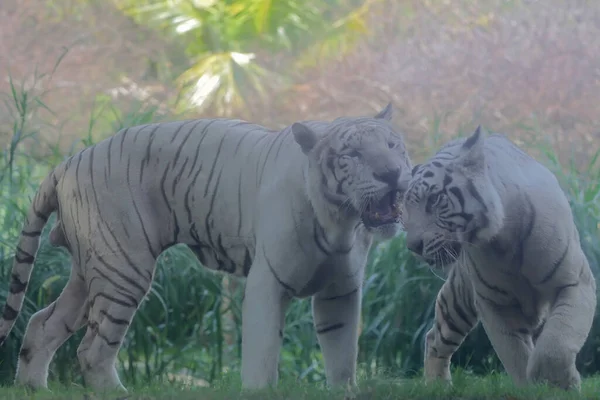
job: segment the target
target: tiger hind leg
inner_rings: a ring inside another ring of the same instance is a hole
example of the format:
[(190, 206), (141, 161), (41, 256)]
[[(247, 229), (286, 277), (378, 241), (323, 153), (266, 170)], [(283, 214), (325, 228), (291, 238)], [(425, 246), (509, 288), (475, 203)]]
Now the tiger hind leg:
[[(148, 270), (153, 271), (156, 259), (147, 252), (139, 252), (131, 255), (127, 258), (114, 256), (89, 260), (87, 267), (90, 271), (89, 284), (89, 297), (90, 307), (87, 330), (77, 350), (78, 359), (80, 363), (86, 386), (94, 389), (126, 391), (119, 378), (116, 367), (117, 356), (127, 331), (139, 305), (147, 293), (151, 285), (151, 274), (147, 274)], [(145, 269), (135, 268), (133, 266), (145, 266)]]
[(472, 290), (460, 274), (464, 273), (459, 269), (453, 267), (447, 280), (440, 290), (436, 299), (434, 325), (426, 334), (425, 343), (424, 366), (424, 376), (426, 381), (441, 380), (451, 383), (450, 362), (453, 355), (468, 334), (478, 322), (478, 316), (475, 309)]
[(35, 313), (31, 318), (26, 329), (19, 356), (16, 373), (15, 384), (36, 388), (47, 388), (48, 369), (55, 352), (73, 333), (85, 325), (87, 320), (86, 286), (78, 271), (77, 266), (73, 265), (69, 281), (57, 299), (47, 307)]

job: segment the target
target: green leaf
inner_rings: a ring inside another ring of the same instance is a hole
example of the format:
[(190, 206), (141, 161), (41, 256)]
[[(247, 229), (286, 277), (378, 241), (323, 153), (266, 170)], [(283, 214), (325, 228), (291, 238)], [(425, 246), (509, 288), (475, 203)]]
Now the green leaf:
[(296, 65), (299, 67), (307, 67), (316, 65), (321, 60), (345, 55), (353, 48), (359, 38), (369, 33), (366, 18), (371, 6), (378, 0), (367, 0), (361, 6), (335, 21), (322, 35), (322, 39), (317, 41), (306, 49), (298, 58)]
[(54, 283), (62, 279), (63, 277), (59, 275), (53, 275), (45, 280), (42, 284), (41, 286), (43, 289), (47, 291)]
[(264, 33), (268, 27), (273, 10), (273, 0), (255, 0), (256, 6), (254, 21), (257, 33), (260, 34)]

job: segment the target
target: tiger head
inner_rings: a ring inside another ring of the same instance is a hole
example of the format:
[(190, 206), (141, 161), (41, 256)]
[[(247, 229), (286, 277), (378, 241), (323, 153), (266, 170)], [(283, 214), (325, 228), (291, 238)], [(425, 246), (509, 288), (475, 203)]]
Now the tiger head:
[(484, 151), (485, 140), (480, 127), (469, 138), (456, 140), (443, 147), (437, 154), (425, 163), (413, 167), (411, 182), (405, 197), (404, 210), (407, 247), (430, 264), (442, 268), (454, 262), (459, 255), (465, 243), (476, 245), (490, 240), (500, 231), (504, 218), (504, 214), (500, 198), (489, 177)]
[(373, 231), (385, 238), (395, 236), (400, 226), (401, 202), (410, 180), (411, 162), (407, 154), (403, 138), (390, 124), (392, 107), (389, 105), (374, 117), (339, 118), (328, 124), (324, 132), (318, 132), (303, 123), (294, 123), (291, 128), (296, 141), (308, 157), (308, 168), (306, 176), (307, 191), (316, 212), (324, 212), (340, 221), (361, 221), (369, 231)]

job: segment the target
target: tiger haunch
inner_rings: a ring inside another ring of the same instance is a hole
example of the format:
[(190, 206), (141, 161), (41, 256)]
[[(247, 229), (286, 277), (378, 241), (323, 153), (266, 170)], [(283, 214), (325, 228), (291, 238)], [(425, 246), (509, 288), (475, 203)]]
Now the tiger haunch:
[(355, 382), (355, 375), (361, 288), (367, 254), (374, 234), (390, 238), (400, 227), (399, 203), (410, 179), (411, 165), (401, 136), (390, 126), (391, 105), (374, 117), (339, 118), (331, 122), (309, 121), (294, 124), (278, 132), (241, 120), (209, 119), (170, 122), (131, 127), (70, 157), (45, 179), (36, 195), (15, 258), (14, 279), (0, 327), (0, 334), (7, 337), (20, 308), (42, 229), (49, 215), (57, 210), (57, 221), (50, 233), (50, 244), (66, 248), (72, 256), (71, 277), (57, 301), (32, 316), (24, 336), (15, 382), (36, 387), (46, 387), (49, 363), (58, 347), (76, 331), (87, 325), (86, 333), (77, 351), (86, 384), (95, 388), (123, 388), (115, 368), (116, 356), (135, 312), (151, 286), (157, 256), (176, 243), (187, 244), (205, 267), (247, 277), (243, 306), (242, 341), (242, 383), (245, 388), (263, 387), (277, 382), (277, 366), (286, 307), (291, 297), (312, 296), (314, 321), (325, 360), (326, 379), (333, 385)]
[(449, 277), (437, 295), (434, 327), (427, 333), (425, 351), (425, 375), (427, 379), (440, 378), (450, 381), (450, 359), (470, 331), (480, 321), (506, 370), (516, 383), (543, 382), (566, 389), (580, 387), (580, 376), (575, 365), (575, 359), (590, 331), (596, 309), (596, 283), (582, 248), (568, 201), (553, 174), (503, 136), (495, 134), (485, 137), (479, 127), (471, 137), (450, 142), (425, 163), (414, 167), (413, 176), (405, 200), (405, 224), (408, 248), (437, 268), (450, 267)]

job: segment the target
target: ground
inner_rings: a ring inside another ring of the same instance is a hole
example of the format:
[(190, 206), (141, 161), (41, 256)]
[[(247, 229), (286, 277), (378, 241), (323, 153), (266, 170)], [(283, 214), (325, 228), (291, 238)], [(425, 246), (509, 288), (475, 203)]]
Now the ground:
[(107, 394), (103, 395), (75, 387), (69, 388), (51, 386), (52, 392), (37, 392), (33, 394), (23, 389), (6, 387), (0, 389), (0, 399), (6, 400), (21, 399), (71, 399), (94, 400), (100, 399), (127, 400), (146, 400), (163, 399), (194, 400), (198, 399), (209, 400), (241, 399), (254, 400), (284, 400), (317, 399), (332, 400), (403, 399), (487, 400), (495, 399), (510, 400), (533, 399), (600, 399), (600, 376), (585, 379), (583, 385), (581, 394), (538, 386), (519, 389), (514, 387), (507, 376), (503, 374), (493, 374), (486, 377), (475, 377), (462, 373), (457, 373), (453, 387), (445, 388), (439, 385), (425, 385), (421, 379), (406, 380), (380, 379), (361, 380), (360, 389), (353, 393), (348, 393), (343, 390), (331, 391), (318, 384), (296, 384), (292, 382), (282, 382), (277, 389), (240, 394), (239, 382), (227, 381), (219, 382), (212, 388), (194, 388), (176, 387), (168, 384), (160, 386), (156, 385), (130, 389), (128, 395), (118, 394)]

